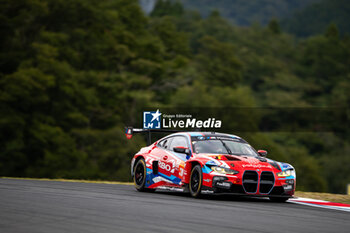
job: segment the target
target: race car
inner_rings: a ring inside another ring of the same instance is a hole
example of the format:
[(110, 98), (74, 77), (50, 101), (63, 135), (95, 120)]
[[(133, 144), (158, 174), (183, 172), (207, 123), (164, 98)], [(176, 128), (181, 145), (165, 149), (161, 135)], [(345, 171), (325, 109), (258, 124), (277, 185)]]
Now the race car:
[[(135, 187), (138, 191), (153, 191), (157, 189), (163, 189), (185, 192), (189, 192), (191, 196), (198, 197), (202, 194), (207, 193), (228, 193), (253, 196), (269, 197), (271, 201), (284, 202), (294, 195), (296, 183), (296, 175), (294, 167), (287, 163), (279, 162), (266, 158), (267, 151), (263, 150), (256, 150), (243, 139), (239, 136), (214, 132), (176, 132), (162, 138), (146, 147), (142, 148), (133, 157), (131, 163), (131, 175), (133, 179)], [(151, 130), (135, 129), (130, 127), (126, 129), (126, 136), (130, 139), (135, 132), (148, 132), (150, 135)]]

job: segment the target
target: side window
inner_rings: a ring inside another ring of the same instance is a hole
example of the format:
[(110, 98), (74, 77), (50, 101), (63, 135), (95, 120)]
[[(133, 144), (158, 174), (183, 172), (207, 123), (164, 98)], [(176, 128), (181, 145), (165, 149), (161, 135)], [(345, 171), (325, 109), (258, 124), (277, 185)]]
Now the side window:
[(188, 147), (187, 141), (185, 137), (177, 136), (178, 137), (174, 137), (171, 143), (169, 148), (168, 149), (172, 151), (173, 151), (173, 148), (176, 147), (180, 146), (183, 147)]
[(171, 139), (172, 138), (167, 138), (163, 140), (158, 143), (158, 147), (159, 146), (163, 148), (168, 149)]
[(159, 147), (163, 147), (163, 145), (165, 141), (166, 140), (161, 140), (163, 141), (158, 142), (158, 144), (157, 144)]

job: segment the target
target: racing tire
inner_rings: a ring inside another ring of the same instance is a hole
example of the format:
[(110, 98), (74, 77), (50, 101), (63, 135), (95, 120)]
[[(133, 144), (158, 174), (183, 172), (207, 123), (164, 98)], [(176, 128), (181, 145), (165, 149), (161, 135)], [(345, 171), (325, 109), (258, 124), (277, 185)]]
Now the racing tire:
[(269, 197), (269, 199), (273, 202), (283, 203), (287, 201), (289, 198), (290, 197)]
[(137, 190), (141, 192), (146, 191), (145, 185), (146, 181), (146, 164), (144, 159), (140, 159), (136, 164), (134, 167), (134, 173), (133, 177), (134, 185)]
[(191, 195), (191, 196), (196, 198), (200, 196), (202, 187), (202, 182), (203, 178), (202, 169), (200, 165), (195, 165), (197, 166), (194, 166), (191, 172), (191, 174), (189, 182), (189, 191)]

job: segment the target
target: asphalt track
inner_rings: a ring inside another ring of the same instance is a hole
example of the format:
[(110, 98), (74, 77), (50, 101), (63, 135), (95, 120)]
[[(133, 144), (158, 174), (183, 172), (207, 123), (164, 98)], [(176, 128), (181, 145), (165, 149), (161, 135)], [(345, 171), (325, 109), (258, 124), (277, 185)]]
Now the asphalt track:
[(214, 233), (221, 232), (321, 232), (350, 232), (350, 213), (341, 211), (325, 209), (287, 203), (272, 203), (265, 199), (239, 198), (227, 195), (207, 196), (201, 199), (194, 199), (182, 194), (166, 193), (141, 193), (136, 191), (133, 186), (127, 185), (105, 184), (26, 180), (0, 179), (0, 233), (34, 232), (38, 233), (73, 232), (92, 232), (96, 233), (109, 232), (206, 232)]

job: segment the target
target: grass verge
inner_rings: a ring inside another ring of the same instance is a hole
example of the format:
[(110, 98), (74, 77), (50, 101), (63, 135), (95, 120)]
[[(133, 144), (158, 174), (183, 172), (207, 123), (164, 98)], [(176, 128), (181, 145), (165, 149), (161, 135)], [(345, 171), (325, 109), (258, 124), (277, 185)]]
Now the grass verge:
[(306, 192), (296, 191), (295, 194), (296, 197), (310, 198), (315, 199), (329, 201), (333, 202), (340, 203), (350, 204), (350, 195), (336, 194), (325, 193), (311, 192)]
[(27, 178), (9, 177), (2, 177), (0, 178), (6, 179), (10, 179), (27, 180), (31, 180), (48, 181), (55, 181), (68, 182), (72, 182), (89, 183), (93, 183), (110, 184), (119, 184), (128, 185), (132, 185), (134, 184), (130, 182), (126, 182), (108, 181), (90, 180), (86, 180), (68, 179), (57, 179), (39, 178)]

